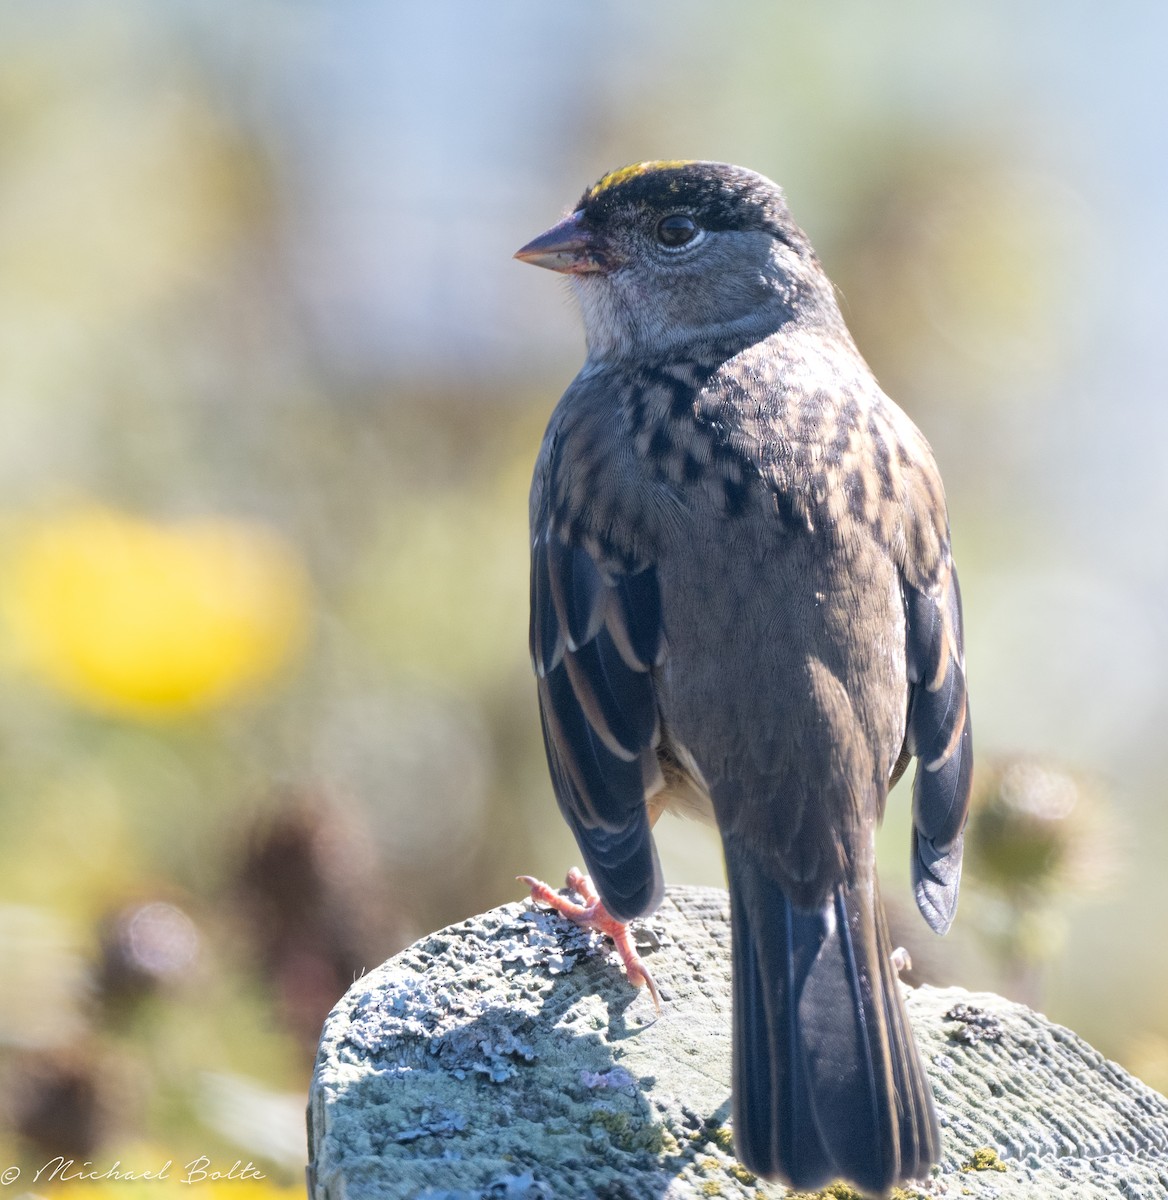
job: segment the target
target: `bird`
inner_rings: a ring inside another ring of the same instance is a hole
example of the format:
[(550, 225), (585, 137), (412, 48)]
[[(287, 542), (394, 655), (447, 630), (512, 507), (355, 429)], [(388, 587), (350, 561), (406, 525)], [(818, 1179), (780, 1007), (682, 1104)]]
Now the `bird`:
[(913, 760), (911, 875), (917, 907), (935, 933), (947, 932), (955, 914), (973, 761), (961, 605), (941, 476), (925, 436), (881, 389), (845, 326), (834, 289), (778, 185), (758, 173), (726, 163), (672, 160), (635, 163), (604, 175), (562, 220), (517, 251), (516, 259), (563, 274), (582, 314), (587, 357), (551, 415), (535, 466), (531, 491), (530, 647), (552, 790), (588, 869), (571, 875), (583, 905), (524, 875), (534, 898), (616, 935), (632, 981), (654, 987), (623, 926), (657, 908), (665, 886), (651, 828), (663, 811), (714, 818), (720, 835), (729, 890), (732, 970), (732, 1123), (737, 1158), (756, 1175), (808, 1191), (840, 1178), (872, 1197), (927, 1174), (941, 1150), (930, 1086), (907, 1016), (875, 870), (875, 835), (889, 791)]

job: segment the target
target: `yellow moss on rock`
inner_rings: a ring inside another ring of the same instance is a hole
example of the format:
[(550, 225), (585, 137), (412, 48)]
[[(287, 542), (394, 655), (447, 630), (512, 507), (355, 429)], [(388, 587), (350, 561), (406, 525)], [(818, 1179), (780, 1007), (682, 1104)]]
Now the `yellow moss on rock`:
[(988, 1147), (981, 1147), (974, 1150), (967, 1162), (960, 1167), (963, 1172), (985, 1171), (990, 1170), (1004, 1172), (1008, 1169), (1005, 1163), (1000, 1158), (996, 1151)]

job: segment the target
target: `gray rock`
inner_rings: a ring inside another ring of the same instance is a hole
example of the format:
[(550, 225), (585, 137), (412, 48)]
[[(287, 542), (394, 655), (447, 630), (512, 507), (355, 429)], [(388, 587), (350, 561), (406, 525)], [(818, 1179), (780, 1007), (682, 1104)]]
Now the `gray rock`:
[[(784, 1188), (757, 1180), (735, 1161), (728, 1127), (730, 1071), (730, 965), (727, 896), (717, 889), (672, 887), (658, 914), (636, 925), (637, 941), (662, 989), (663, 1013), (658, 1017), (648, 994), (631, 988), (605, 940), (526, 904), (509, 904), (424, 938), (354, 984), (324, 1024), (309, 1102), (309, 1191), (314, 1200), (363, 1200), (417, 1197), (432, 1200), (556, 1200), (783, 1196)], [(930, 1178), (899, 1196), (1162, 1200), (1168, 1195), (1168, 1102), (1064, 1028), (995, 995), (924, 987), (907, 992), (909, 1011), (932, 1080), (944, 1137), (945, 1160)]]

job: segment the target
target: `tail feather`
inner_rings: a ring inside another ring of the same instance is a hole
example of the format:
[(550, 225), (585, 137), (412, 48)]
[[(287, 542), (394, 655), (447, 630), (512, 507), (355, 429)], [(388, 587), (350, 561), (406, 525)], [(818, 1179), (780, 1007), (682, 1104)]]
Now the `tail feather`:
[(940, 1156), (940, 1133), (929, 1087), (899, 990), (899, 981), (892, 965), (893, 949), (883, 906), (879, 898), (879, 887), (875, 888), (876, 945), (885, 1002), (885, 1017), (889, 1040), (894, 1092), (897, 1100), (900, 1132), (900, 1173), (903, 1178), (923, 1178)]
[[(797, 1010), (784, 999), (795, 992), (796, 939), (790, 906), (774, 911), (773, 918), (755, 929), (750, 922), (733, 917), (744, 910), (751, 887), (731, 872), (733, 1001), (733, 1120), (739, 1159), (759, 1175), (772, 1177), (781, 1174), (790, 1179), (830, 1177), (831, 1162), (823, 1155), (821, 1141), (814, 1127), (802, 1054), (798, 1051), (799, 1035)], [(788, 1064), (788, 1070), (774, 1070), (776, 1064)]]
[(727, 866), (731, 892), (734, 968), (734, 1126), (739, 1158), (757, 1174), (784, 1179), (798, 1189), (811, 1190), (842, 1177), (866, 1191), (881, 1195), (897, 1182), (922, 1175), (937, 1157), (939, 1140), (930, 1095), (890, 961), (891, 948), (874, 884), (838, 885), (820, 908), (810, 910), (793, 907), (777, 882), (749, 849), (727, 845)]

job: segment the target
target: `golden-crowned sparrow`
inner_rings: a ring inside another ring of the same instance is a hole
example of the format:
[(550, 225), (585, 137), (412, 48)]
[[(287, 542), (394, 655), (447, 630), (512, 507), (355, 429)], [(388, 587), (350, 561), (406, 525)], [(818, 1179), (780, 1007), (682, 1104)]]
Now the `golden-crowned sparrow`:
[[(722, 838), (731, 899), (733, 974), (733, 1125), (738, 1156), (752, 1171), (810, 1189), (842, 1176), (870, 1194), (924, 1174), (939, 1156), (939, 1132), (927, 1082), (900, 994), (874, 866), (874, 835), (889, 790), (915, 755), (912, 872), (918, 906), (933, 930), (945, 932), (955, 913), (971, 768), (960, 602), (941, 481), (929, 446), (913, 424), (882, 392), (846, 330), (830, 283), (774, 183), (743, 168), (708, 162), (647, 162), (612, 172), (585, 193), (571, 215), (517, 252), (518, 259), (567, 274), (583, 313), (588, 359), (552, 415), (536, 466), (531, 496), (531, 639), (547, 755), (556, 796), (608, 914), (620, 922), (652, 911), (664, 885), (650, 829), (663, 809), (713, 813)], [(602, 920), (601, 905), (587, 892), (577, 914)]]

